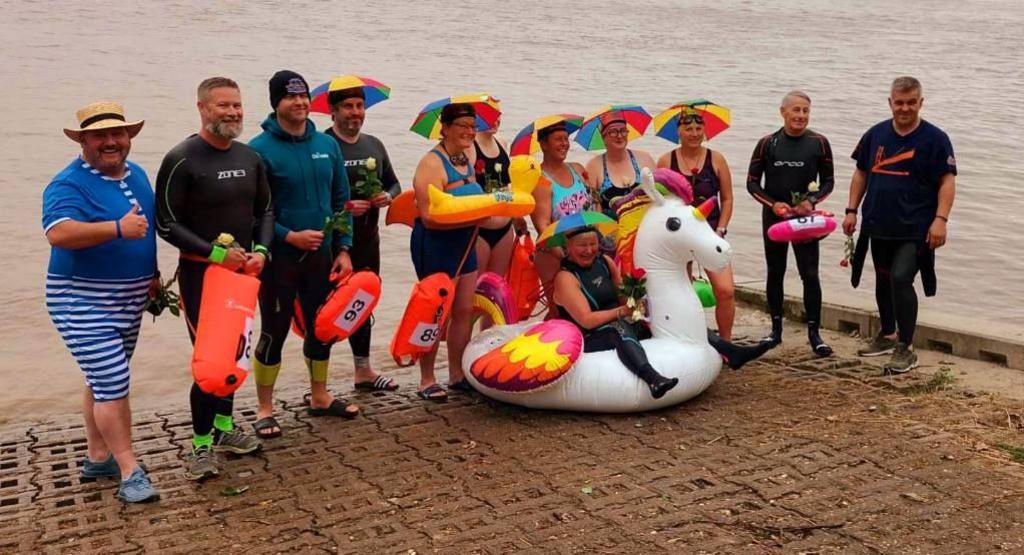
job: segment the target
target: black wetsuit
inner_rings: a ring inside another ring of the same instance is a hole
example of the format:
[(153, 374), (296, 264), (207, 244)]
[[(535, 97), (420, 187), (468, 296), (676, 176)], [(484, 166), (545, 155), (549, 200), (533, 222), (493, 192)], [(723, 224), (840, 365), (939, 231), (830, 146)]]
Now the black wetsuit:
[[(356, 184), (363, 180), (362, 171), (368, 158), (374, 158), (377, 164), (376, 171), (384, 189), (393, 199), (401, 193), (401, 187), (385, 147), (379, 139), (371, 135), (361, 133), (355, 143), (349, 143), (339, 138), (332, 126), (324, 132), (337, 141), (342, 153), (351, 190), (351, 199), (368, 200), (358, 192)], [(379, 208), (371, 206), (361, 217), (353, 217), (353, 245), (349, 251), (354, 271), (368, 270), (380, 275), (380, 264)], [(368, 357), (370, 351), (372, 318), (367, 321), (349, 337), (349, 344), (354, 357)]]
[[(510, 185), (510, 176), (509, 171), (510, 157), (501, 144), (496, 141), (499, 152), (497, 156), (493, 158), (487, 157), (481, 149), (478, 143), (474, 141), (477, 169), (483, 169), (483, 172), (476, 171), (476, 182), (485, 188), (487, 182), (487, 176), (496, 177), (498, 182), (504, 187)], [(489, 229), (481, 227), (478, 232), (478, 236), (485, 241), (493, 248), (507, 235), (512, 226), (511, 219), (506, 225), (496, 229)], [(497, 164), (501, 164), (501, 172), (497, 171)]]
[[(620, 318), (593, 329), (588, 329), (572, 318), (571, 314), (563, 306), (557, 306), (559, 317), (573, 323), (582, 330), (584, 338), (584, 352), (595, 352), (615, 349), (619, 359), (629, 370), (648, 383), (653, 378), (660, 376), (649, 363), (645, 351), (638, 341), (651, 337), (648, 327), (638, 323), (631, 324)], [(599, 256), (589, 268), (584, 268), (573, 263), (567, 259), (563, 259), (561, 269), (570, 273), (578, 280), (592, 311), (610, 310), (619, 307), (618, 288), (615, 284), (605, 256)]]
[[(255, 245), (270, 246), (273, 234), (273, 212), (266, 172), (258, 154), (246, 145), (234, 141), (228, 150), (216, 149), (197, 135), (193, 135), (167, 152), (158, 173), (156, 189), (157, 207), (157, 230), (160, 236), (181, 251), (178, 281), (191, 341), (195, 340), (195, 329), (198, 324), (204, 274), (210, 263), (205, 260), (213, 250), (213, 241), (222, 233), (230, 233), (245, 250), (252, 250)], [(190, 395), (194, 433), (204, 435), (211, 433), (215, 414), (231, 416), (233, 406), (233, 395), (222, 398), (203, 392), (194, 382)]]
[[(783, 219), (772, 212), (772, 205), (777, 202), (791, 204), (793, 193), (802, 194), (813, 204), (818, 204), (830, 194), (834, 187), (834, 169), (830, 144), (824, 136), (811, 130), (806, 130), (801, 136), (793, 137), (780, 130), (761, 138), (752, 155), (747, 178), (747, 190), (762, 206), (763, 241), (767, 269), (766, 294), (773, 325), (773, 334), (781, 332), (784, 292), (783, 288), (788, 254), (788, 243), (771, 241), (767, 235), (767, 228)], [(804, 304), (809, 328), (817, 329), (820, 321), (822, 292), (818, 275), (819, 259), (819, 240), (792, 244), (804, 291)], [(812, 193), (807, 190), (811, 181), (817, 181), (820, 190)]]

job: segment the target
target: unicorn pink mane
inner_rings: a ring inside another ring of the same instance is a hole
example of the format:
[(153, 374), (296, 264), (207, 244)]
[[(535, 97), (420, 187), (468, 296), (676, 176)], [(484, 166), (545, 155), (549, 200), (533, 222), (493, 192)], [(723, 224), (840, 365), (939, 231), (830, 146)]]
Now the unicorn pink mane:
[(686, 204), (689, 205), (693, 203), (694, 197), (692, 186), (686, 177), (680, 173), (668, 168), (661, 168), (654, 170), (653, 175), (655, 182), (662, 185)]

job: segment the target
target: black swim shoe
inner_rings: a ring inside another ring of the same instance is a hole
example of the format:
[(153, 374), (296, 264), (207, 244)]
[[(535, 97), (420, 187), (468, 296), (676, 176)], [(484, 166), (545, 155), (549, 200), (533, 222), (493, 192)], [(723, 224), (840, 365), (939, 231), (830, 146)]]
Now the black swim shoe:
[(678, 384), (679, 380), (678, 378), (667, 378), (663, 376), (659, 376), (648, 383), (651, 394), (654, 399), (659, 399)]
[(818, 328), (814, 327), (815, 328), (808, 328), (808, 338), (813, 353), (820, 358), (825, 358), (833, 355), (834, 351), (820, 336)]

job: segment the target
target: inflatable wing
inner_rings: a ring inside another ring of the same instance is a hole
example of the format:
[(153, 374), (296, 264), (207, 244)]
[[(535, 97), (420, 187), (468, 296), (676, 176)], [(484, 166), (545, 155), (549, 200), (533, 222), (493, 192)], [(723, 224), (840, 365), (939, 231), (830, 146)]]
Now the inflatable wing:
[(530, 234), (526, 233), (517, 237), (506, 279), (512, 291), (514, 303), (518, 321), (528, 320), (532, 315), (534, 309), (542, 294), (541, 281), (534, 264), (535, 246)]
[(555, 384), (572, 369), (583, 348), (583, 338), (578, 328), (569, 322), (555, 319), (536, 324), (507, 343), (495, 348), (474, 361), (470, 368), (470, 373), (482, 385), (504, 392), (517, 393), (536, 392)]
[(253, 325), (260, 282), (257, 278), (228, 270), (218, 265), (210, 265), (205, 272), (200, 311), (192, 362), (193, 377), (202, 391), (224, 398), (239, 388), (247, 376), (251, 366)]
[(785, 220), (772, 225), (767, 231), (768, 238), (777, 242), (805, 242), (825, 237), (834, 231), (837, 227), (837, 222), (829, 213), (817, 212), (807, 216), (797, 217)]
[(339, 280), (335, 288), (318, 311), (315, 326), (315, 333), (318, 340), (329, 343), (345, 340), (365, 323), (372, 313), (381, 296), (381, 279), (372, 271), (361, 271), (348, 274)]
[[(513, 218), (524, 217), (532, 213), (535, 203), (532, 192), (540, 184), (551, 183), (543, 175), (538, 162), (529, 156), (514, 156), (510, 162), (509, 171), (511, 180), (510, 193), (502, 191), (484, 194), (460, 196), (456, 197), (435, 186), (428, 187), (430, 218), (441, 224), (458, 224), (471, 222), (488, 217), (508, 217)], [(402, 193), (392, 201), (385, 219), (386, 224), (400, 223), (411, 227), (418, 216), (414, 191), (410, 189)]]

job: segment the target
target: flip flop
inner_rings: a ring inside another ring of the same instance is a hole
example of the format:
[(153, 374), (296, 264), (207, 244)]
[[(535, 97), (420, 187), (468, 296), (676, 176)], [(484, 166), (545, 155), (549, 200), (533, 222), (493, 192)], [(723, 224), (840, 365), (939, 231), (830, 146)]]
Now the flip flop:
[(476, 390), (465, 377), (460, 380), (456, 382), (448, 384), (448, 390), (454, 390), (462, 392), (475, 392)]
[(362, 391), (394, 391), (399, 388), (398, 384), (391, 378), (379, 374), (376, 379), (370, 382), (358, 382), (354, 383), (354, 389)]
[[(258, 420), (253, 424), (253, 428), (256, 435), (261, 439), (270, 439), (280, 437), (282, 434), (282, 428), (276, 420), (274, 416), (269, 416)], [(272, 429), (277, 427), (277, 431), (267, 431)]]
[(448, 394), (443, 387), (436, 383), (435, 383), (422, 390), (417, 391), (417, 396), (423, 400), (440, 403), (447, 402), (448, 398)]
[(360, 414), (360, 410), (349, 411), (348, 408), (356, 406), (349, 404), (341, 399), (335, 398), (327, 408), (315, 408), (311, 406), (307, 409), (307, 413), (311, 416), (335, 416), (350, 419), (354, 418)]

